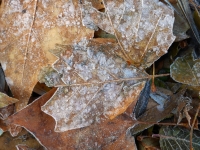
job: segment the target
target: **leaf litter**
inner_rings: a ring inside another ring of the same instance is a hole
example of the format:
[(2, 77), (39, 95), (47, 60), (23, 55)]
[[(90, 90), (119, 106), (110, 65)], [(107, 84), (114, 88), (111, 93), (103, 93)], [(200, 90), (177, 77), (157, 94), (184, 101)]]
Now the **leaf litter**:
[[(115, 3), (111, 1), (105, 1), (105, 5), (106, 13), (103, 13), (92, 7), (91, 3), (85, 1), (82, 6), (83, 24), (93, 29), (97, 29), (95, 23), (106, 32), (114, 34), (118, 40), (118, 43), (102, 42), (102, 39), (99, 43), (97, 38), (93, 44), (93, 41), (83, 40), (70, 46), (65, 46), (63, 45), (58, 48), (50, 51), (59, 58), (53, 66), (54, 69), (62, 76), (62, 80), (66, 85), (59, 86), (58, 90), (54, 95), (42, 108), (44, 112), (52, 116), (56, 121), (56, 125), (55, 130), (60, 132), (72, 129), (88, 126), (94, 123), (100, 123), (107, 119), (112, 119), (124, 112), (129, 105), (137, 98), (144, 86), (144, 82), (140, 80), (134, 80), (134, 78), (146, 78), (148, 75), (142, 70), (146, 67), (150, 65), (164, 53), (161, 52), (166, 51), (175, 38), (172, 33), (173, 12), (160, 2), (154, 1), (147, 1), (143, 3), (140, 1), (120, 1)], [(146, 62), (137, 62), (130, 66), (126, 62), (127, 60), (132, 62), (136, 58), (132, 58), (131, 52), (138, 60), (142, 59)], [(152, 10), (155, 14), (150, 17), (146, 14), (151, 12)], [(132, 81), (122, 81), (127, 78), (132, 78)], [(97, 18), (102, 20), (102, 22), (94, 22)], [(144, 54), (149, 59), (147, 60), (143, 59)], [(137, 69), (134, 65), (138, 66), (139, 64), (141, 70)], [(160, 33), (162, 33), (162, 41), (160, 41)], [(130, 21), (136, 20), (134, 24)], [(146, 27), (148, 26), (152, 27), (152, 29)], [(137, 49), (133, 49), (134, 45)], [(127, 51), (122, 53), (123, 50)], [(157, 11), (157, 5), (159, 9)], [(129, 57), (132, 59), (127, 59)]]
[[(18, 66), (23, 68), (18, 76), (25, 77), (26, 73), (30, 75), (34, 75), (34, 79), (30, 78), (26, 78), (27, 81), (33, 81), (32, 88), (37, 81), (36, 77), (44, 66), (53, 62), (56, 59), (48, 54), (48, 49), (59, 59), (53, 64), (53, 68), (47, 68), (43, 70), (40, 80), (51, 83), (48, 86), (57, 86), (58, 88), (55, 93), (49, 92), (47, 98), (42, 97), (15, 114), (8, 119), (8, 123), (13, 123), (24, 127), (32, 133), (40, 142), (43, 145), (49, 149), (66, 148), (77, 149), (131, 149), (135, 146), (133, 137), (127, 137), (131, 133), (127, 129), (132, 126), (135, 122), (130, 116), (126, 116), (126, 110), (132, 103), (136, 101), (145, 84), (146, 79), (150, 76), (143, 70), (152, 64), (166, 52), (175, 38), (172, 33), (173, 21), (174, 23), (173, 11), (160, 2), (156, 0), (151, 1), (147, 0), (143, 1), (130, 0), (114, 2), (110, 0), (102, 1), (102, 3), (105, 8), (105, 12), (98, 11), (94, 6), (99, 9), (103, 8), (101, 5), (85, 0), (79, 4), (75, 1), (59, 2), (54, 3), (46, 0), (36, 1), (25, 1), (23, 4), (27, 3), (26, 7), (19, 7), (17, 12), (7, 11), (13, 13), (10, 17), (30, 14), (28, 7), (34, 4), (32, 15), (32, 21), (23, 35), (13, 36), (13, 32), (4, 34), (10, 43), (4, 39), (3, 44), (4, 55), (0, 58), (6, 77), (8, 83), (12, 91), (18, 93), (13, 87), (17, 85), (12, 75), (14, 71), (18, 73)], [(117, 41), (97, 39), (89, 40), (93, 35), (93, 30), (87, 29), (82, 24), (88, 27), (96, 30), (99, 28), (116, 36)], [(17, 63), (9, 64), (15, 55), (11, 55), (11, 51), (18, 55), (21, 62), (17, 67), (13, 65)], [(36, 58), (35, 52), (37, 55), (40, 68), (34, 64), (28, 65), (31, 57)], [(19, 36), (25, 44), (19, 45), (21, 48), (13, 46)], [(25, 67), (30, 68), (33, 66), (38, 67), (36, 72), (25, 72)], [(25, 53), (17, 53), (17, 48)], [(20, 77), (16, 81), (26, 81)], [(12, 66), (13, 72), (7, 72)], [(31, 96), (26, 93), (26, 99)], [(21, 94), (20, 100), (25, 96)], [(8, 1), (14, 5), (14, 1)], [(51, 21), (44, 19), (49, 17)], [(11, 60), (5, 60), (7, 56)], [(40, 110), (41, 105), (44, 112)], [(45, 127), (45, 131), (40, 129)], [(102, 20), (100, 23), (97, 18)], [(18, 118), (27, 118), (23, 120)], [(21, 108), (26, 105), (22, 104)], [(43, 77), (47, 77), (44, 81)], [(3, 27), (6, 27), (6, 22)]]
[[(148, 110), (136, 120), (138, 120), (138, 123), (136, 123), (131, 127), (129, 128), (131, 133), (133, 134), (133, 135), (138, 133), (152, 126), (156, 123), (164, 119), (170, 115), (171, 112), (172, 114), (173, 109), (177, 107), (178, 103), (177, 104), (177, 100), (181, 99), (183, 94), (184, 94), (186, 89), (182, 89), (182, 90), (175, 94), (171, 95), (170, 96), (169, 100), (165, 103), (164, 108), (162, 111), (156, 107), (152, 107), (152, 108)], [(143, 122), (143, 124), (140, 124), (140, 122)]]
[(125, 115), (121, 115), (117, 117), (112, 120), (107, 120), (103, 123), (99, 124), (94, 124), (90, 126), (83, 128), (71, 130), (63, 132), (55, 132), (54, 129), (56, 123), (54, 119), (50, 116), (41, 111), (41, 106), (45, 104), (54, 93), (57, 89), (53, 89), (42, 96), (22, 110), (9, 117), (6, 123), (16, 124), (22, 126), (35, 136), (40, 143), (42, 145), (49, 150), (62, 149), (114, 149), (118, 150), (122, 149), (131, 150), (135, 148), (134, 137), (129, 135), (126, 131), (128, 127), (129, 127), (135, 122), (129, 116)]
[(92, 29), (98, 29), (98, 27), (107, 32), (115, 35), (121, 48), (120, 51), (117, 51), (119, 56), (130, 62), (134, 65), (140, 67), (148, 67), (161, 56), (166, 53), (169, 47), (175, 39), (172, 32), (173, 24), (174, 20), (173, 11), (164, 5), (163, 3), (156, 0), (151, 1), (149, 0), (140, 1), (136, 0), (132, 0), (120, 1), (114, 2), (110, 0), (104, 1), (105, 7), (105, 12), (101, 12), (91, 6), (91, 4), (86, 1), (82, 8), (83, 20), (83, 24), (88, 27)]
[(76, 1), (72, 1), (66, 2), (60, 1), (56, 2), (47, 0), (27, 0), (22, 2), (19, 0), (9, 0), (4, 2), (1, 6), (3, 10), (0, 15), (0, 61), (6, 77), (6, 80), (15, 98), (20, 99), (16, 106), (18, 111), (27, 105), (29, 97), (30, 97), (33, 89), (38, 80), (37, 77), (41, 68), (48, 65), (53, 63), (56, 59), (48, 51), (49, 49), (54, 48), (55, 44), (57, 43), (61, 44), (66, 43), (70, 44), (83, 38), (93, 38), (93, 31), (86, 28), (82, 26), (81, 19), (81, 11), (79, 6)]
[[(67, 85), (79, 84), (76, 86), (67, 86), (59, 87), (56, 93), (52, 97), (42, 108), (44, 112), (54, 117), (57, 123), (55, 129), (57, 131), (64, 131), (74, 129), (91, 125), (93, 123), (98, 123), (102, 122), (106, 119), (113, 119), (118, 115), (124, 112), (129, 105), (135, 100), (136, 100), (140, 92), (144, 86), (144, 82), (139, 80), (125, 81), (120, 81), (120, 79), (143, 77), (147, 77), (147, 74), (145, 72), (141, 71), (134, 67), (126, 64), (128, 63), (119, 57), (115, 57), (115, 53), (111, 52), (115, 49), (116, 44), (108, 43), (104, 42), (103, 44), (96, 42), (83, 40), (79, 43), (73, 45), (68, 48), (60, 54), (60, 59), (54, 64), (54, 68), (62, 75), (62, 81)], [(119, 78), (119, 82), (106, 83), (106, 81), (111, 81)], [(84, 83), (88, 83), (88, 81), (92, 85), (84, 85)], [(103, 84), (95, 84), (95, 82), (100, 82)], [(108, 50), (109, 47), (112, 50)]]

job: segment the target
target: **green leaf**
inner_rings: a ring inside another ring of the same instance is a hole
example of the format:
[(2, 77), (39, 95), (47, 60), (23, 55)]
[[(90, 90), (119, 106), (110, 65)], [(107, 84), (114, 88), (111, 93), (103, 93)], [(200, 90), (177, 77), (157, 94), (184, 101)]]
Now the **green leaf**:
[(182, 57), (177, 58), (174, 62), (170, 67), (170, 72), (171, 76), (175, 81), (186, 84), (195, 86), (199, 86), (200, 84), (200, 60), (195, 60), (194, 62), (192, 55), (190, 54), (188, 54)]
[[(190, 149), (190, 131), (188, 129), (181, 127), (175, 127), (163, 126), (160, 130), (159, 134), (160, 140), (160, 145), (162, 150), (175, 149), (181, 150)], [(200, 148), (200, 136), (199, 131), (194, 131), (192, 141), (193, 149), (195, 150), (199, 150)]]

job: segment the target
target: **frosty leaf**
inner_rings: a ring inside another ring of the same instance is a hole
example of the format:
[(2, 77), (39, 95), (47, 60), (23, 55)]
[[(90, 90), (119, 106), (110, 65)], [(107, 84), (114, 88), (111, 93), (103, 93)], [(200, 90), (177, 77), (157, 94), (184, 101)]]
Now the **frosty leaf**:
[(151, 92), (150, 95), (150, 96), (153, 100), (159, 104), (157, 107), (158, 109), (162, 111), (164, 108), (164, 106), (167, 100), (169, 99), (170, 95), (172, 95), (172, 92), (171, 91), (160, 87), (156, 87), (156, 91), (155, 92)]
[(61, 79), (61, 75), (58, 74), (57, 71), (56, 71), (50, 66), (46, 66), (48, 67), (44, 67), (40, 72), (38, 76), (38, 79), (40, 83), (44, 83), (49, 87), (56, 87), (58, 85), (64, 85), (64, 83)]
[[(190, 149), (190, 131), (188, 129), (180, 127), (163, 126), (160, 130), (159, 134), (160, 140), (160, 145), (162, 150), (174, 149), (178, 149), (182, 150), (186, 149)], [(194, 131), (192, 141), (193, 149), (196, 150), (200, 149), (200, 140), (199, 131)]]
[(59, 149), (63, 150), (90, 149), (99, 149), (108, 150), (112, 149), (117, 150), (132, 150), (136, 148), (134, 141), (134, 137), (130, 136), (125, 130), (135, 122), (131, 118), (125, 115), (121, 115), (112, 120), (107, 120), (101, 124), (95, 124), (85, 128), (72, 130), (64, 132), (54, 132), (55, 123), (54, 119), (50, 116), (41, 111), (41, 106), (44, 105), (53, 94), (56, 91), (53, 89), (29, 105), (25, 108), (13, 115), (8, 118), (7, 122), (15, 124), (22, 126), (32, 133), (37, 139), (41, 144), (49, 150), (55, 150)]
[(48, 64), (52, 64), (56, 59), (47, 51), (55, 47), (55, 43), (63, 43), (70, 44), (73, 42), (78, 41), (84, 37), (87, 38), (91, 38), (94, 32), (82, 26), (81, 19), (81, 15), (80, 6), (75, 0), (67, 1), (40, 0), (28, 0), (24, 1), (16, 0), (8, 0), (3, 2), (1, 7), (2, 9), (0, 16), (0, 61), (6, 77), (7, 82), (15, 98), (19, 99), (20, 101), (17, 105), (17, 111), (25, 106), (26, 106), (28, 100), (37, 81), (37, 76), (41, 68)]
[(194, 61), (192, 55), (190, 54), (188, 54), (182, 57), (177, 58), (170, 67), (170, 72), (171, 76), (175, 81), (194, 86), (199, 86), (200, 84), (200, 60), (198, 60)]
[[(104, 8), (103, 1), (101, 0), (88, 0), (86, 1), (91, 2), (93, 7), (99, 10)], [(83, 1), (84, 1), (85, 0), (83, 0)]]
[(83, 24), (89, 28), (97, 30), (97, 26), (98, 27), (107, 32), (115, 35), (118, 40), (119, 44), (121, 48), (118, 52), (118, 55), (130, 62), (134, 65), (138, 66), (147, 67), (149, 66), (156, 60), (161, 56), (166, 53), (170, 45), (171, 45), (175, 38), (172, 33), (172, 29), (174, 20), (173, 11), (163, 4), (163, 3), (156, 0), (129, 0), (121, 1), (104, 0), (105, 4), (105, 12), (101, 12), (94, 8), (89, 2), (85, 1), (85, 4), (83, 4), (82, 15), (83, 13)]
[(14, 98), (10, 97), (5, 94), (0, 92), (0, 108), (5, 107), (11, 104), (18, 102), (18, 100)]
[[(54, 95), (42, 108), (42, 110), (53, 117), (56, 121), (55, 131), (63, 131), (88, 126), (94, 123), (99, 123), (107, 119), (112, 119), (124, 112), (129, 105), (137, 98), (145, 83), (141, 78), (147, 78), (148, 76), (145, 72), (141, 71), (134, 67), (129, 65), (121, 58), (115, 55), (115, 51), (118, 47), (117, 43), (105, 42), (100, 41), (96, 40), (84, 40), (71, 46), (61, 46), (51, 52), (60, 57), (54, 65), (54, 68), (62, 75), (62, 79), (66, 86), (59, 87), (57, 91)], [(130, 78), (134, 78), (130, 81), (124, 81)], [(135, 79), (140, 78), (140, 81)]]

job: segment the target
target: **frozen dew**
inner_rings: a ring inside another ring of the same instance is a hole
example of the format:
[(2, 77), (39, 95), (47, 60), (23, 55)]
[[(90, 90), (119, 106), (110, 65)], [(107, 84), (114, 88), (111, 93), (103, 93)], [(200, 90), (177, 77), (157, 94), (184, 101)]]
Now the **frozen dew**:
[[(67, 73), (67, 75), (63, 74), (62, 80), (66, 82), (73, 80), (73, 84), (79, 83), (78, 87), (70, 87), (67, 95), (62, 92), (64, 88), (59, 88), (57, 92), (50, 100), (50, 102), (46, 103), (42, 108), (45, 112), (52, 115), (56, 119), (57, 123), (56, 130), (63, 131), (82, 127), (87, 126), (94, 123), (98, 123), (107, 118), (112, 118), (120, 113), (121, 113), (120, 109), (124, 103), (123, 101), (130, 100), (125, 97), (132, 97), (131, 101), (134, 100), (134, 94), (136, 97), (139, 92), (135, 92), (131, 86), (135, 84), (137, 81), (127, 83), (122, 81), (114, 83), (103, 83), (106, 81), (110, 81), (114, 79), (127, 78), (138, 76), (147, 76), (141, 72), (138, 74), (136, 68), (132, 66), (128, 66), (124, 60), (116, 56), (115, 53), (106, 49), (99, 49), (102, 47), (94, 45), (93, 41), (87, 41), (83, 40), (83, 41), (74, 44), (73, 46), (71, 55), (73, 55), (73, 63)], [(59, 62), (59, 61), (53, 65), (55, 69), (64, 70), (68, 67), (68, 63)], [(83, 86), (80, 83), (88, 83), (86, 82), (94, 83), (94, 84)], [(68, 59), (72, 59), (70, 55), (66, 57), (64, 62), (69, 62)], [(140, 81), (137, 88), (141, 90), (142, 86)], [(62, 107), (59, 111), (59, 117), (56, 117), (58, 112), (55, 110)], [(111, 44), (106, 43), (101, 46), (105, 47)], [(54, 107), (54, 109), (49, 109), (49, 105)], [(62, 124), (64, 118), (65, 120), (65, 125)], [(103, 82), (101, 84), (96, 84), (96, 82)], [(124, 89), (125, 85), (127, 87), (125, 91)], [(62, 54), (66, 53), (64, 50)], [(125, 102), (129, 104), (131, 102)], [(128, 107), (128, 105), (123, 107)], [(58, 101), (58, 103), (54, 102)]]

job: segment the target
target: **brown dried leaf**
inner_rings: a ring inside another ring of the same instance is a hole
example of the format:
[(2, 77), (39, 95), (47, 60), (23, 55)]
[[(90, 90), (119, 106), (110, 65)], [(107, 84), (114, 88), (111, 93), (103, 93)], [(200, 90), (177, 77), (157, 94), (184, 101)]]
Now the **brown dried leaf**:
[(188, 111), (192, 109), (192, 106), (189, 104), (193, 102), (192, 101), (189, 97), (181, 97), (183, 98), (179, 99), (177, 109), (177, 114), (176, 114), (178, 117), (177, 125), (178, 124), (182, 121), (182, 119), (186, 117), (186, 118), (188, 122), (188, 124), (191, 128), (190, 122), (191, 118), (188, 112)]
[[(21, 145), (21, 144), (26, 145), (31, 148), (27, 150), (44, 150), (45, 150), (35, 138), (29, 133), (24, 129), (23, 128), (22, 132), (20, 132), (18, 136), (13, 138), (10, 134), (9, 132), (5, 132), (0, 138), (0, 143), (1, 147), (0, 149), (3, 150), (16, 150), (16, 145)], [(25, 150), (27, 149), (17, 149), (20, 150)]]
[(81, 16), (80, 5), (75, 1), (63, 1), (43, 0), (42, 1), (36, 0), (28, 0), (24, 1), (18, 0), (10, 0), (3, 2), (1, 7), (2, 9), (0, 19), (0, 60), (3, 69), (5, 73), (7, 83), (10, 87), (14, 97), (20, 100), (17, 104), (17, 111), (27, 105), (28, 100), (37, 81), (37, 76), (41, 68), (48, 64), (52, 64), (56, 59), (47, 51), (55, 47), (55, 43), (66, 44), (70, 44), (73, 42), (78, 41), (84, 37), (87, 38), (93, 38), (93, 31), (86, 28), (82, 26), (81, 20)]
[(32, 149), (27, 146), (28, 145), (23, 144), (20, 144), (16, 145), (17, 150), (30, 150)]
[(121, 48), (118, 52), (120, 56), (131, 63), (136, 66), (148, 67), (161, 56), (166, 53), (169, 47), (175, 39), (172, 32), (173, 24), (174, 20), (173, 11), (163, 4), (163, 3), (156, 0), (128, 0), (124, 1), (122, 0), (116, 1), (108, 0), (104, 0), (105, 4), (105, 12), (101, 12), (94, 8), (91, 3), (86, 0), (82, 7), (83, 20), (83, 24), (92, 29), (98, 30), (98, 27), (107, 32), (115, 35), (118, 41)]
[(15, 110), (14, 105), (9, 105), (6, 107), (0, 108), (0, 119), (5, 120), (6, 118), (14, 113), (14, 108)]
[(5, 94), (0, 92), (0, 108), (2, 108), (14, 103), (18, 102), (18, 100), (14, 98), (10, 97)]
[(73, 150), (78, 149), (98, 149), (107, 150), (111, 149), (120, 150), (122, 149), (127, 150), (132, 150), (136, 148), (134, 141), (134, 137), (130, 136), (125, 130), (135, 122), (129, 117), (125, 115), (121, 115), (117, 117), (111, 121), (107, 119), (104, 123), (91, 125), (91, 126), (79, 129), (72, 130), (64, 132), (54, 132), (55, 123), (54, 119), (50, 116), (46, 114), (42, 111), (40, 107), (45, 104), (55, 91), (55, 88), (44, 95), (22, 110), (11, 116), (8, 118), (7, 122), (25, 127), (28, 130), (36, 137), (41, 144), (49, 150), (62, 149), (64, 150), (67, 149)]
[[(92, 3), (92, 6), (98, 10), (100, 10), (104, 8), (103, 1), (101, 0), (87, 0), (87, 1)], [(85, 0), (83, 0), (83, 1), (84, 1)]]
[[(100, 42), (91, 40), (90, 41), (84, 40), (72, 46), (65, 46), (61, 45), (57, 49), (53, 50), (53, 53), (60, 58), (54, 65), (54, 67), (58, 73), (62, 75), (62, 80), (66, 85), (59, 87), (55, 94), (53, 96), (42, 108), (44, 112), (52, 116), (56, 121), (55, 131), (64, 131), (88, 126), (95, 123), (99, 123), (105, 120), (114, 118), (118, 115), (124, 112), (131, 103), (136, 100), (141, 91), (144, 86), (144, 80), (135, 80), (138, 78), (147, 78), (148, 76), (145, 72), (141, 71), (134, 67), (129, 65), (121, 58), (115, 55), (115, 51), (118, 47), (117, 43), (103, 42), (100, 38)], [(131, 81), (124, 81), (128, 78), (132, 78)]]
[[(175, 94), (171, 96), (169, 101), (165, 103), (164, 110), (160, 111), (157, 107), (154, 107), (145, 112), (145, 113), (138, 118), (138, 124), (136, 124), (132, 127), (130, 127), (130, 130), (132, 134), (137, 134), (139, 132), (143, 131), (143, 130), (148, 128), (152, 126), (153, 124), (158, 122), (164, 119), (169, 116), (169, 115), (172, 111), (173, 110), (177, 107), (178, 100), (182, 98), (183, 94), (185, 93), (185, 89), (182, 89), (182, 90)], [(141, 121), (144, 124), (140, 124)]]

